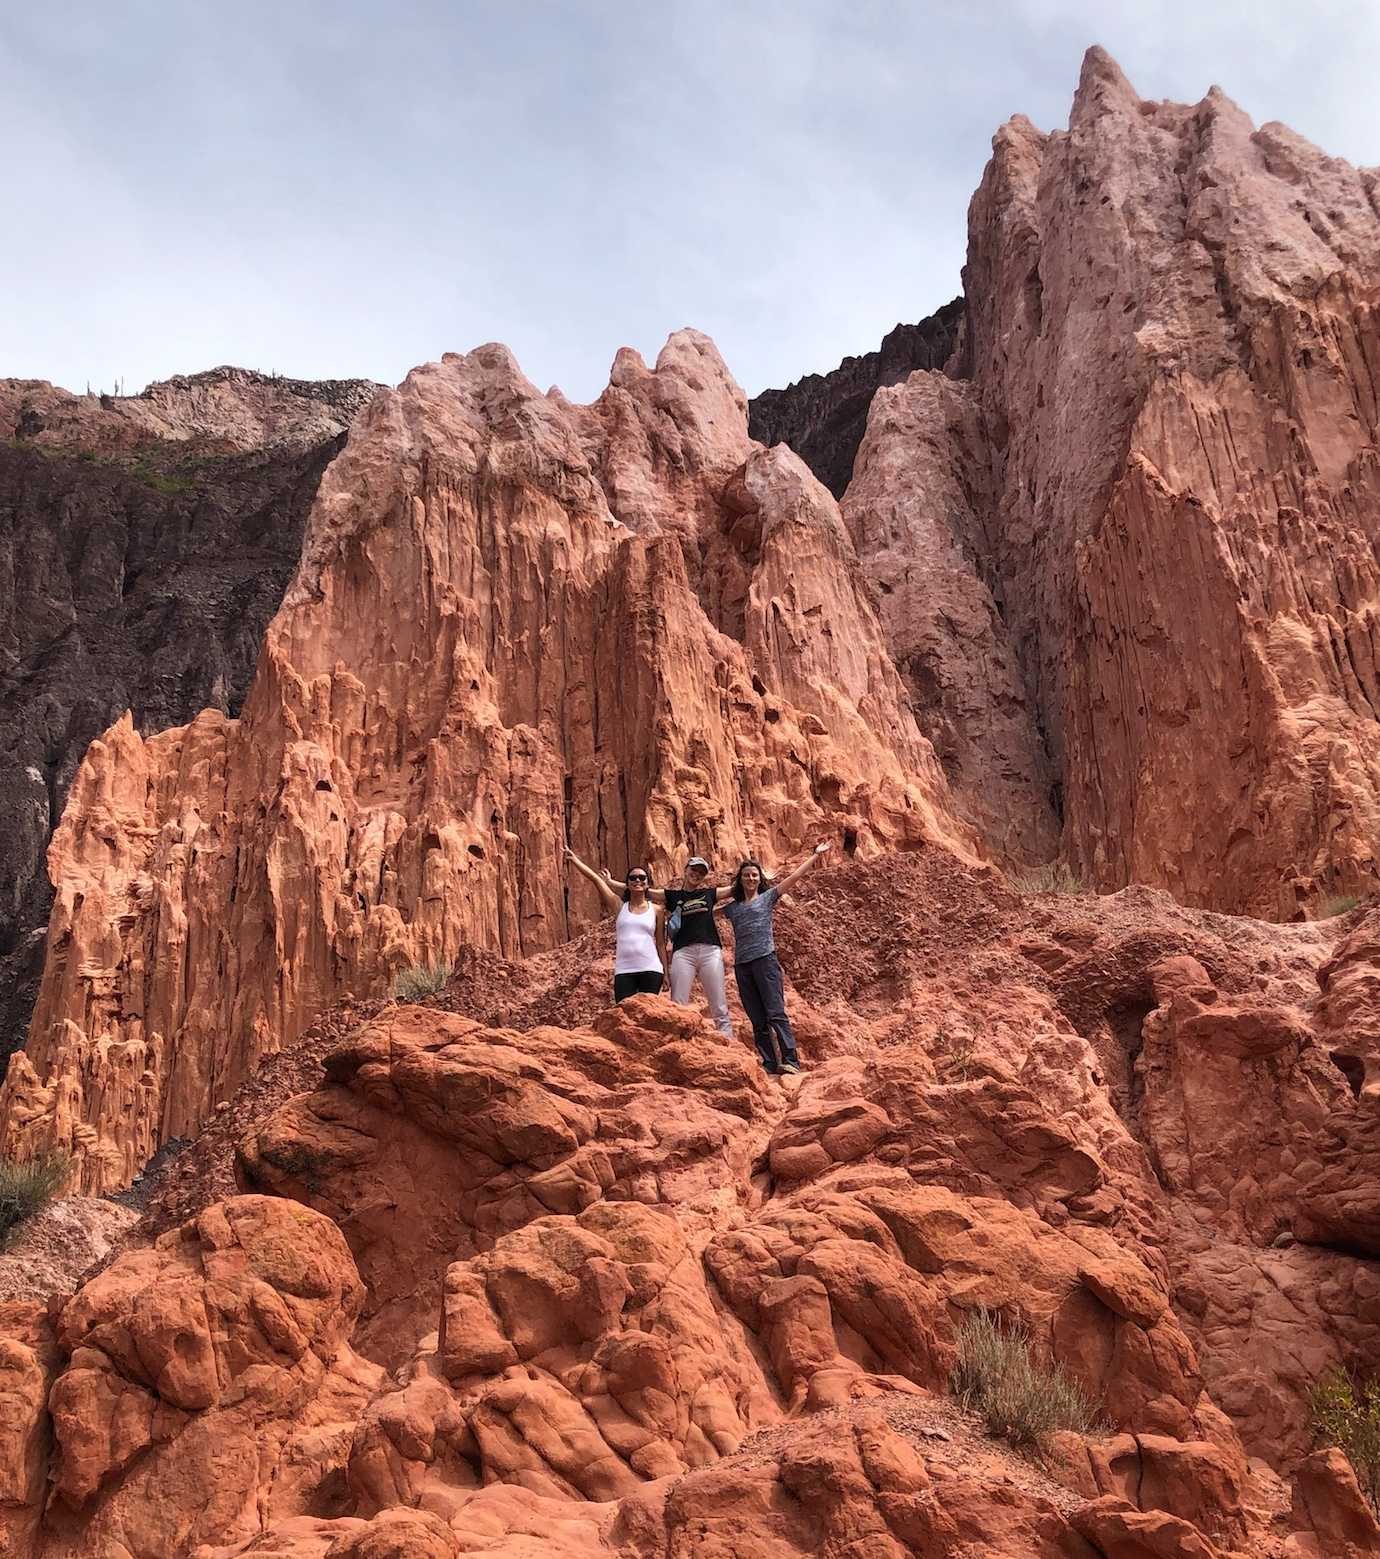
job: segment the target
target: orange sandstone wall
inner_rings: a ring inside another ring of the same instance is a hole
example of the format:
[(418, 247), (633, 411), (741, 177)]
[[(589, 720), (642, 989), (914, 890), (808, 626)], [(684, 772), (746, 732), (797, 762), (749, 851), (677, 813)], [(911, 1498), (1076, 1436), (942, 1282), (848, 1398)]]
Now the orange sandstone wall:
[(90, 747), (49, 854), (57, 896), (29, 1043), (0, 1092), (0, 1151), (73, 1147), (89, 1190), (126, 1184), (163, 1140), (192, 1133), (264, 1053), (287, 1043), (342, 993), (381, 989), (397, 967), (476, 943), (516, 956), (557, 945), (594, 914), (593, 892), (565, 877), (563, 843), (617, 868), (645, 858), (662, 877), (693, 848), (725, 862), (750, 849), (778, 862), (828, 831), (866, 855), (932, 838), (965, 853), (972, 838), (951, 814), (946, 783), (907, 706), (834, 500), (786, 448), (766, 452), (747, 439), (745, 402), (708, 339), (686, 331), (672, 338), (653, 371), (622, 352), (608, 393), (589, 409), (538, 393), (498, 345), (425, 367), (373, 401), (321, 482), (298, 573), (270, 630), (240, 720), (207, 711), (185, 727), (143, 740), (126, 718)]

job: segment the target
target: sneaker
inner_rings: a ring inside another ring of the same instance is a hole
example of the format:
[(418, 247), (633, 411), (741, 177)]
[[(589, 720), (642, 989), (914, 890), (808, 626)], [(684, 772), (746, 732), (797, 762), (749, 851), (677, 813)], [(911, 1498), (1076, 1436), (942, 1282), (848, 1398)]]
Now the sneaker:
[(780, 1068), (780, 1074), (786, 1074), (797, 1075), (801, 1073), (801, 1068), (797, 1063), (788, 1061), (783, 1063)]

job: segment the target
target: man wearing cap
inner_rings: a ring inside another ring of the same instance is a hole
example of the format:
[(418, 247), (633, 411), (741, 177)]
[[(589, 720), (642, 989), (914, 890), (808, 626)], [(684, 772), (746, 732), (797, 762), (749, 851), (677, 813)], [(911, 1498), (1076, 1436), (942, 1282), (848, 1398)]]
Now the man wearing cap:
[(693, 986), (697, 977), (707, 999), (712, 1020), (724, 1037), (733, 1038), (733, 1027), (728, 1013), (722, 947), (714, 913), (716, 904), (727, 899), (731, 889), (712, 887), (709, 882), (710, 863), (697, 855), (688, 860), (680, 888), (663, 890), (667, 916), (667, 936), (671, 948), (670, 971), (670, 994), (676, 1003), (689, 1006)]

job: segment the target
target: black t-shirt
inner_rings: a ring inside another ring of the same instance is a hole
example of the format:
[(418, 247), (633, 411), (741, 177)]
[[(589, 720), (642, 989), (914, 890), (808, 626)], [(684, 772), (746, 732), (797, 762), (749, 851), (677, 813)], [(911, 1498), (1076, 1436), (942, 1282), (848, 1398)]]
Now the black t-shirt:
[(668, 917), (680, 906), (681, 912), (681, 923), (672, 941), (672, 950), (691, 945), (722, 946), (713, 911), (716, 903), (717, 889), (711, 885), (693, 890), (665, 889), (666, 912)]

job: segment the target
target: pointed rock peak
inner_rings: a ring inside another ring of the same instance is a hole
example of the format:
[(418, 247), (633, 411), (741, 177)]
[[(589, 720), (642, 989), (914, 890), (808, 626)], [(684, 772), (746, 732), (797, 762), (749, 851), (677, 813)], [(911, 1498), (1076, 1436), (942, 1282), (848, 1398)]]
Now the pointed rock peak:
[(690, 328), (683, 328), (671, 334), (658, 356), (656, 366), (657, 375), (677, 378), (697, 391), (711, 390), (726, 394), (746, 417), (747, 398), (728, 368), (712, 339), (701, 332)]
[(636, 382), (645, 376), (648, 372), (644, 359), (637, 350), (626, 346), (620, 348), (615, 357), (610, 373), (610, 386), (627, 386)]
[(1106, 50), (1098, 45), (1092, 45), (1085, 54), (1070, 116), (1070, 129), (1086, 120), (1110, 112), (1139, 112), (1141, 99), (1118, 64)]
[(399, 390), (416, 392), (424, 386), (459, 388), (463, 390), (473, 388), (503, 389), (523, 399), (540, 399), (540, 392), (526, 377), (512, 351), (503, 343), (491, 342), (479, 346), (467, 353), (444, 353), (439, 362), (420, 365), (409, 373)]

